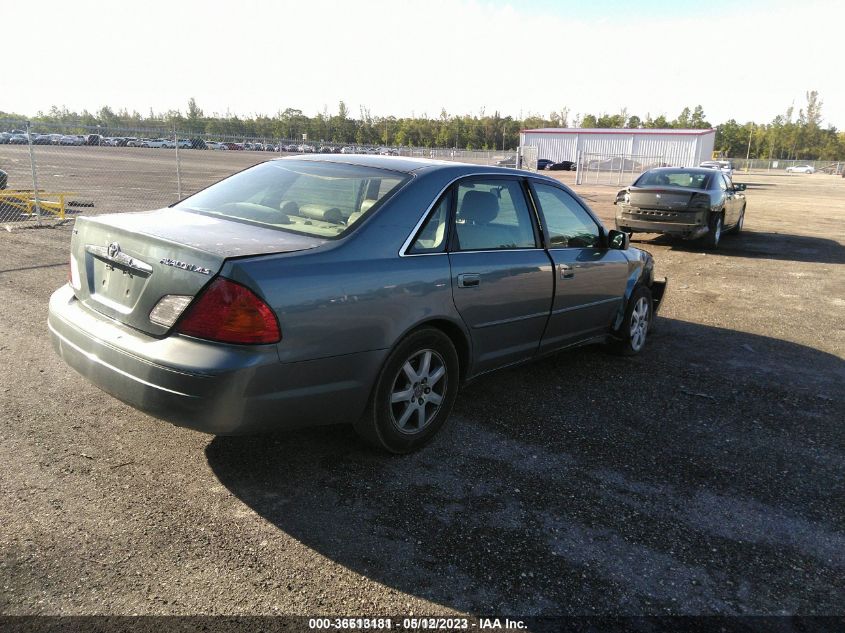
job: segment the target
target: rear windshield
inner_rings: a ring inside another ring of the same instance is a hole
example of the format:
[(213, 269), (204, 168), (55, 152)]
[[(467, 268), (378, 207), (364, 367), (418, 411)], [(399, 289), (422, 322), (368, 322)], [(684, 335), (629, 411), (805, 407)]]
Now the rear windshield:
[(640, 187), (661, 186), (671, 186), (705, 190), (712, 174), (689, 171), (681, 169), (676, 170), (666, 170), (646, 172), (635, 181), (634, 186)]
[(327, 162), (281, 160), (266, 162), (234, 175), (178, 203), (175, 208), (228, 218), (301, 234), (332, 239), (340, 236), (350, 229), (369, 211), (382, 203), (409, 178), (408, 174), (375, 168)]

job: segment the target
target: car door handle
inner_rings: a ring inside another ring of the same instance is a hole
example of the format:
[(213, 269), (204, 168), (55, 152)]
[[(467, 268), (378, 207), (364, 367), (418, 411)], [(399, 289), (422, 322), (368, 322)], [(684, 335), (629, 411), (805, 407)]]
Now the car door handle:
[(575, 272), (572, 267), (566, 264), (559, 264), (558, 268), (561, 279), (569, 279), (574, 278)]
[(477, 287), (480, 285), (480, 274), (472, 273), (466, 273), (464, 274), (459, 274), (457, 277), (458, 287), (464, 288)]

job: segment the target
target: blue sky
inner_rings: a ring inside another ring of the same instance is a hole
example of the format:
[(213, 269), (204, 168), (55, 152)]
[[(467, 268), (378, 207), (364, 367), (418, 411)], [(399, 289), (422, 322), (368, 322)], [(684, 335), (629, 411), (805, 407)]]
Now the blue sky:
[(845, 129), (845, 88), (841, 29), (845, 21), (845, 2), (832, 0), (663, 2), (564, 1), (446, 0), (281, 0), (197, 1), (149, 0), (145, 2), (33, 0), (5, 3), (4, 24), (37, 24), (39, 46), (32, 46), (31, 28), (6, 29), (2, 40), (10, 62), (0, 77), (0, 110), (31, 114), (54, 105), (95, 111), (103, 105), (143, 112), (183, 109), (192, 95), (207, 113), (270, 114), (291, 106), (311, 115), (324, 111), (335, 112), (341, 99), (355, 116), (365, 107), (374, 115), (439, 115), (441, 108), (463, 115), (497, 111), (514, 116), (570, 109), (570, 122), (579, 113), (616, 113), (625, 107), (629, 114), (676, 117), (684, 106), (702, 105), (711, 124), (731, 119), (767, 122), (793, 104), (801, 108), (807, 90), (819, 90), (826, 122)]

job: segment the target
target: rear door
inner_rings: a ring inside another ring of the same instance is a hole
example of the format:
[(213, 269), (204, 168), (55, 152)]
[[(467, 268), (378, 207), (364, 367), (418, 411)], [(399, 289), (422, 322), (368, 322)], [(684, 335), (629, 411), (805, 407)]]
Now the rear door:
[(528, 359), (536, 354), (550, 312), (554, 289), (554, 283), (551, 261), (540, 245), (538, 229), (529, 210), (522, 179), (515, 178), (474, 178), (458, 182), (453, 192), (455, 203), (449, 253), (454, 304), (471, 332), (476, 373)]
[(607, 248), (603, 230), (589, 212), (570, 193), (556, 186), (534, 181), (532, 185), (532, 194), (540, 212), (549, 254), (555, 266), (555, 288), (553, 306), (541, 347), (543, 353), (608, 331), (622, 303), (628, 275), (628, 260), (621, 251)]

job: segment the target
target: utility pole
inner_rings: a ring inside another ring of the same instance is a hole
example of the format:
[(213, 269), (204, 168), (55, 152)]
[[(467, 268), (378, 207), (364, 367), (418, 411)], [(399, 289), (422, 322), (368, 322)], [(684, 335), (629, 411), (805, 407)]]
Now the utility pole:
[(747, 174), (749, 170), (750, 150), (752, 140), (754, 125), (752, 122), (751, 125), (749, 135), (748, 147), (747, 152), (745, 170)]

